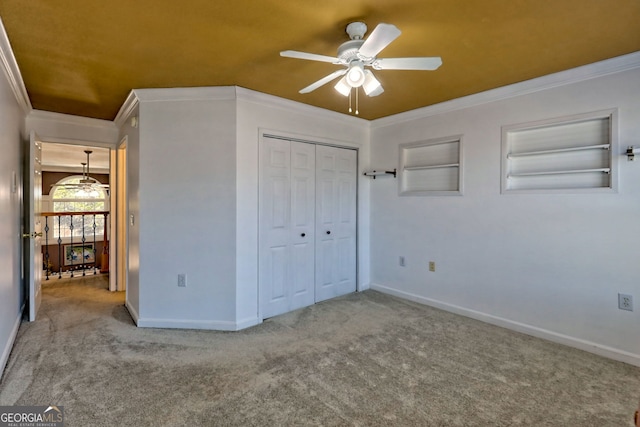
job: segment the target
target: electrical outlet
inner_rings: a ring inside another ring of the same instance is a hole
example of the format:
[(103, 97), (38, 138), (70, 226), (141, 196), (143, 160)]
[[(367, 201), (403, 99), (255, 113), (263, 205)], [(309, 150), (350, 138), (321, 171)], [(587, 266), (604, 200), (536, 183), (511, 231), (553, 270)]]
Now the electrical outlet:
[(618, 308), (622, 310), (633, 311), (633, 299), (632, 295), (624, 294), (618, 294)]
[(436, 266), (435, 267), (435, 262), (433, 261), (429, 261), (429, 271), (431, 272), (435, 272)]
[(403, 267), (406, 265), (405, 262), (405, 258), (404, 256), (400, 256), (399, 259), (399, 265)]
[(178, 274), (178, 287), (186, 287), (187, 285), (187, 278), (186, 274), (182, 273), (183, 274)]

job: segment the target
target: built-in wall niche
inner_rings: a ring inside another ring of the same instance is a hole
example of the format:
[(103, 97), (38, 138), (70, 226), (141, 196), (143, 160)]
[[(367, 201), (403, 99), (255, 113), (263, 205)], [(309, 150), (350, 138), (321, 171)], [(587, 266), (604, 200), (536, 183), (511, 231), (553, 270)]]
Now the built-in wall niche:
[(418, 142), (401, 144), (399, 148), (400, 165), (399, 172), (399, 195), (404, 196), (455, 195), (462, 195), (462, 135), (428, 140)]
[(525, 124), (506, 126), (502, 128), (502, 192), (548, 192), (615, 191), (617, 182), (617, 160), (615, 155), (617, 144), (617, 111), (614, 109)]

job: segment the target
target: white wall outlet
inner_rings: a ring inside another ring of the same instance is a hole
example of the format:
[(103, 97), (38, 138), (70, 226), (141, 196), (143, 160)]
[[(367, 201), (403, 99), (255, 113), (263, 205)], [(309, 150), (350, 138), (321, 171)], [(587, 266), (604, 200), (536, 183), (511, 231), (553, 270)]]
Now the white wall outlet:
[(178, 275), (178, 287), (186, 287), (187, 285), (187, 275), (183, 273), (179, 274)]
[(618, 307), (622, 310), (633, 311), (633, 299), (632, 295), (624, 294), (620, 294), (619, 292), (618, 297)]
[(403, 267), (407, 264), (405, 262), (405, 258), (404, 256), (400, 256), (399, 259), (399, 265)]
[(428, 267), (429, 265), (429, 271), (431, 272), (435, 272), (436, 268), (435, 262), (433, 261), (429, 261)]

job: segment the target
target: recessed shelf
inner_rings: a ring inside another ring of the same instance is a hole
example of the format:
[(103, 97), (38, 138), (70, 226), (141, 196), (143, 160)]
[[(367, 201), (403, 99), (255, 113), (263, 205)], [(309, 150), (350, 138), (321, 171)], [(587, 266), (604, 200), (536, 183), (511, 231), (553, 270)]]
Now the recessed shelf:
[(404, 171), (408, 171), (424, 170), (433, 169), (446, 168), (459, 167), (459, 163), (453, 163), (449, 164), (436, 165), (424, 166), (418, 166), (404, 167)]
[(546, 171), (522, 173), (509, 174), (507, 178), (514, 177), (537, 176), (550, 175), (571, 174), (588, 173), (592, 173), (596, 172), (603, 173), (610, 173), (611, 169), (609, 168), (598, 168), (594, 169), (586, 169), (568, 170)]
[(609, 149), (612, 144), (599, 144), (597, 145), (581, 146), (577, 147), (563, 148), (553, 149), (547, 150), (531, 151), (516, 153), (509, 153), (507, 156), (509, 159), (521, 157), (550, 154), (579, 151), (598, 149)]
[(616, 158), (613, 154), (617, 143), (617, 110), (613, 109), (518, 125), (506, 126), (502, 128), (502, 192), (519, 191), (556, 191), (615, 190), (617, 176), (616, 171)]
[(450, 137), (441, 138), (400, 145), (400, 167), (399, 194), (403, 196), (452, 195), (460, 195), (462, 184), (462, 137), (459, 135)]

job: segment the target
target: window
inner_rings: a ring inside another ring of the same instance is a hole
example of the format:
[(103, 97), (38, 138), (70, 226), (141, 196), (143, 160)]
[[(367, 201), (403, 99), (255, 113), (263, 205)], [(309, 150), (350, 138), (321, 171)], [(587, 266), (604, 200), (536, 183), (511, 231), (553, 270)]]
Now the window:
[[(87, 188), (80, 185), (81, 176), (72, 176), (60, 180), (51, 192), (51, 198), (54, 212), (67, 212), (71, 213), (103, 211), (108, 211), (108, 196), (106, 191), (100, 187)], [(72, 224), (70, 215), (52, 217), (53, 221), (49, 226), (53, 231), (54, 238), (67, 237), (82, 238), (84, 229), (84, 236), (93, 240), (94, 228), (96, 237), (102, 238), (104, 231), (104, 215), (97, 214), (95, 215), (74, 215)], [(64, 186), (67, 184), (74, 184), (78, 186)]]

